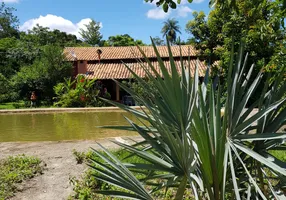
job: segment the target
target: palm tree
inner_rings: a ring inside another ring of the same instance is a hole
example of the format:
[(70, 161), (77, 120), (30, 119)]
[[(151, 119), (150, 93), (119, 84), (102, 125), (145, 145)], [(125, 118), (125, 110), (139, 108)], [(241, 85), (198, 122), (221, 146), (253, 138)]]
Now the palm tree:
[(178, 21), (173, 18), (172, 19), (168, 19), (168, 20), (164, 22), (164, 25), (161, 31), (161, 32), (163, 35), (163, 37), (167, 36), (169, 40), (172, 44), (174, 44), (177, 38), (177, 33), (180, 33), (181, 35), (180, 27), (178, 23), (179, 23)]

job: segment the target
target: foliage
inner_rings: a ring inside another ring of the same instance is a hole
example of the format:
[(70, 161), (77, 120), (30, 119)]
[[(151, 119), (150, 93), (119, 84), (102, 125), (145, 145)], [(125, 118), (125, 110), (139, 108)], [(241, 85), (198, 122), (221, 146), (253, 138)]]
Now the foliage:
[(285, 33), (284, 20), (286, 16), (286, 11), (282, 9), (283, 5), (281, 1), (267, 1), (237, 0), (237, 8), (232, 10), (230, 6), (221, 7), (218, 5), (209, 13), (207, 21), (203, 12), (193, 12), (194, 19), (189, 21), (186, 26), (186, 31), (193, 35), (190, 40), (200, 52), (202, 57), (209, 58), (211, 63), (217, 60), (221, 60), (221, 64), (224, 73), (227, 73), (227, 69), (229, 61), (232, 42), (233, 40), (236, 48), (238, 48), (241, 38), (244, 38), (245, 46), (245, 51), (249, 52), (249, 61), (252, 63), (256, 62), (255, 72), (256, 74), (273, 58), (270, 58), (276, 54), (276, 50), (279, 49), (281, 44), (285, 44), (286, 37)]
[[(163, 79), (142, 51), (148, 66), (142, 63), (142, 67), (158, 92), (152, 96), (154, 90), (143, 79), (139, 77), (126, 65), (137, 81), (144, 86), (145, 92), (152, 94), (147, 98), (139, 95), (124, 85), (119, 83), (136, 101), (145, 106), (145, 110), (139, 111), (118, 103), (107, 100), (106, 101), (123, 109), (137, 116), (145, 124), (141, 127), (128, 119), (131, 127), (112, 127), (117, 129), (134, 130), (144, 138), (143, 142), (130, 145), (115, 141), (120, 147), (141, 158), (146, 162), (138, 163), (122, 162), (101, 145), (104, 153), (94, 149), (94, 153), (104, 160), (103, 162), (94, 161), (92, 169), (100, 175), (93, 175), (98, 179), (121, 188), (107, 191), (103, 190), (98, 191), (99, 194), (137, 199), (156, 199), (153, 195), (155, 191), (176, 187), (175, 199), (184, 199), (185, 191), (192, 190), (195, 199), (213, 199), (218, 200), (227, 198), (236, 199), (270, 199), (284, 196), (283, 190), (286, 173), (285, 168), (285, 163), (269, 153), (270, 150), (285, 150), (286, 134), (279, 131), (286, 121), (285, 97), (284, 99), (286, 84), (283, 80), (283, 74), (270, 83), (268, 79), (260, 96), (256, 96), (256, 100), (252, 105), (246, 106), (262, 78), (262, 72), (253, 81), (249, 81), (254, 65), (248, 71), (247, 66), (247, 54), (243, 60), (243, 48), (239, 49), (236, 61), (235, 61), (234, 44), (232, 48), (226, 85), (226, 100), (222, 103), (222, 86), (219, 79), (209, 80), (207, 71), (204, 81), (199, 85), (198, 67), (192, 79), (189, 71), (182, 62), (179, 67), (182, 74), (178, 73), (171, 50), (168, 44), (171, 69), (169, 73), (154, 45)], [(133, 172), (140, 173), (144, 178), (137, 179)], [(223, 116), (221, 112), (223, 106), (224, 110)], [(207, 87), (210, 82), (211, 87)]]
[(177, 33), (180, 33), (181, 35), (180, 27), (178, 23), (179, 23), (178, 21), (173, 18), (174, 19), (168, 19), (168, 20), (164, 22), (164, 26), (162, 28), (161, 32), (163, 35), (163, 37), (166, 37), (173, 45), (176, 41), (177, 37)]
[(100, 32), (101, 25), (100, 22), (96, 22), (95, 20), (92, 20), (89, 24), (85, 25), (85, 29), (80, 29), (80, 34), (83, 40), (87, 43), (93, 46), (97, 45), (99, 44), (101, 39), (102, 39), (102, 36)]
[[(232, 8), (237, 9), (237, 4), (238, 6), (239, 2), (238, 0), (209, 0), (209, 6), (211, 7), (218, 6), (221, 8), (230, 7), (228, 8), (234, 9)], [(163, 8), (164, 12), (168, 12), (169, 8), (174, 9), (178, 8), (177, 7), (177, 4), (179, 4), (183, 1), (181, 0), (156, 0), (156, 4), (157, 6), (158, 7), (162, 6), (162, 10)], [(282, 10), (286, 9), (286, 1), (284, 0), (279, 0), (279, 4), (280, 2), (283, 6), (281, 7), (281, 11)], [(145, 0), (145, 2), (149, 2), (153, 4), (154, 0)], [(192, 0), (186, 0), (190, 3), (192, 3), (194, 1)], [(184, 4), (186, 1), (183, 0)]]
[(5, 77), (5, 76), (0, 73), (0, 89), (1, 87), (0, 96), (0, 101), (1, 103), (6, 102), (12, 101), (12, 102), (18, 99), (18, 93), (13, 90), (13, 86), (10, 80)]
[(129, 35), (127, 34), (123, 34), (125, 35), (121, 35), (111, 36), (106, 40), (101, 41), (101, 45), (99, 46), (134, 46), (138, 45), (141, 46), (146, 45), (141, 41), (143, 40), (136, 40)]
[(26, 43), (30, 43), (38, 47), (41, 46), (50, 45), (54, 45), (62, 47), (62, 48), (68, 46), (77, 46), (82, 44), (82, 40), (78, 40), (76, 36), (72, 34), (68, 34), (65, 32), (60, 31), (56, 29), (55, 30), (51, 30), (47, 27), (43, 27), (37, 24), (33, 29), (29, 30), (27, 34), (23, 32), (21, 34), (21, 41), (22, 41)]
[(0, 4), (0, 39), (8, 37), (17, 37), (18, 35), (18, 30), (17, 30), (19, 22), (18, 18), (12, 13), (16, 10), (15, 9), (11, 7), (7, 7), (4, 3), (4, 1)]
[(153, 40), (156, 46), (162, 46), (166, 45), (164, 39), (163, 41), (160, 37), (156, 36), (158, 37), (154, 37)]
[(66, 107), (84, 107), (93, 106), (97, 107), (104, 106), (107, 105), (97, 97), (102, 97), (110, 99), (110, 95), (107, 91), (106, 88), (102, 88), (102, 84), (100, 82), (96, 82), (96, 78), (92, 80), (86, 79), (84, 75), (78, 75), (76, 79), (72, 81), (71, 78), (67, 79), (66, 78), (64, 83), (60, 83), (54, 87), (54, 89), (56, 96), (57, 102), (54, 103), (55, 106)]
[[(194, 11), (193, 14), (194, 19), (190, 21), (186, 24), (186, 32), (190, 33), (193, 37), (189, 39), (189, 43), (193, 44), (198, 51), (200, 56), (207, 58), (214, 62), (217, 58), (217, 55), (214, 53), (217, 47), (219, 47), (223, 45), (222, 36), (221, 38), (220, 31), (222, 31), (218, 28), (216, 29), (212, 29), (208, 26), (208, 22), (205, 20), (206, 16), (202, 11), (198, 13), (198, 12)], [(221, 24), (216, 23), (216, 26), (219, 26)], [(209, 19), (210, 21), (210, 16)]]
[(1, 103), (0, 105), (0, 109), (12, 109), (25, 108), (27, 107), (26, 102), (22, 101), (20, 101), (18, 102)]
[[(145, 90), (143, 85), (141, 85), (138, 81), (134, 80), (136, 81), (130, 79), (129, 81), (123, 81), (122, 84), (129, 88), (137, 94), (144, 97), (144, 98), (148, 98), (151, 94), (146, 92), (146, 90)], [(157, 92), (155, 86), (154, 88), (153, 84), (151, 80), (145, 80), (149, 87), (153, 87), (154, 91), (153, 92), (154, 95)]]
[(30, 179), (39, 174), (42, 173), (43, 169), (41, 165), (41, 160), (37, 158), (23, 155), (20, 155), (16, 156), (12, 156), (2, 160), (0, 160), (0, 199), (7, 199), (10, 197), (12, 197), (17, 190), (17, 184), (18, 184), (28, 179)]
[(71, 74), (72, 67), (70, 63), (64, 61), (64, 58), (62, 52), (62, 48), (55, 46), (44, 46), (43, 49), (42, 56), (36, 59), (31, 66), (26, 66), (22, 67), (18, 73), (12, 79), (15, 86), (15, 90), (20, 92), (20, 96), (26, 99), (30, 97), (32, 91), (36, 91), (36, 94), (40, 100), (46, 100), (51, 102), (54, 95), (53, 87), (58, 83), (63, 81), (65, 78), (70, 76)]

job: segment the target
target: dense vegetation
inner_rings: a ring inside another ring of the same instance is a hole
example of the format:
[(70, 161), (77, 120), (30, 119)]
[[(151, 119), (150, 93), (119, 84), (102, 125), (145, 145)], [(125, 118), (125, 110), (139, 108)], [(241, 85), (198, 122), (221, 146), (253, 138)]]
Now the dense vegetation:
[(60, 83), (55, 86), (54, 89), (56, 96), (56, 101), (55, 106), (66, 107), (97, 107), (106, 106), (106, 103), (99, 98), (99, 97), (107, 99), (110, 99), (110, 94), (108, 93), (106, 88), (104, 88), (100, 81), (96, 81), (96, 79), (90, 80), (86, 79), (84, 76), (80, 75), (75, 80), (71, 80), (71, 78), (67, 79), (66, 78), (64, 83)]
[[(15, 13), (15, 9), (7, 6), (3, 2), (0, 5), (0, 89), (0, 103), (2, 108), (13, 108), (29, 106), (29, 102), (32, 91), (36, 93), (38, 106), (49, 106), (53, 105), (57, 96), (55, 89), (58, 84), (63, 83), (64, 85), (66, 79), (70, 78), (72, 74), (72, 67), (71, 63), (65, 61), (62, 53), (64, 47), (73, 46), (117, 46), (144, 45), (141, 40), (135, 40), (127, 34), (123, 35), (110, 36), (108, 40), (102, 40), (102, 35), (100, 32), (100, 23), (93, 20), (86, 26), (86, 30), (80, 30), (81, 40), (74, 35), (65, 33), (58, 30), (51, 30), (47, 27), (37, 26), (27, 32), (18, 31), (19, 21)], [(105, 105), (102, 103), (93, 103), (87, 105)], [(56, 103), (57, 106), (65, 105), (61, 103)]]
[(43, 169), (41, 165), (41, 161), (37, 158), (21, 155), (19, 156), (12, 156), (2, 160), (0, 160), (0, 199), (7, 199), (10, 197), (12, 197), (17, 190), (19, 183), (20, 183), (28, 179), (30, 179), (39, 174), (42, 173)]
[[(127, 34), (110, 36), (106, 41), (102, 39), (103, 35), (100, 33), (101, 23), (94, 20), (87, 24), (85, 29), (80, 30), (81, 37), (79, 40), (76, 36), (57, 30), (51, 30), (45, 27), (37, 26), (27, 32), (21, 32), (18, 30), (19, 22), (14, 9), (2, 3), (0, 7), (0, 24), (1, 28), (0, 33), (0, 103), (8, 108), (10, 104), (3, 104), (12, 102), (17, 107), (22, 107), (23, 103), (19, 104), (18, 102), (27, 102), (23, 105), (27, 105), (32, 91), (35, 91), (39, 101), (37, 105), (52, 106), (56, 98), (55, 86), (60, 83), (64, 83), (67, 78), (71, 77), (72, 68), (71, 64), (63, 61), (62, 49), (67, 46), (123, 46), (146, 45), (140, 40), (136, 40)], [(190, 34), (190, 39), (185, 42), (179, 40), (178, 36), (182, 31), (176, 19), (169, 19), (164, 22), (161, 31), (163, 38), (167, 37), (171, 41), (172, 45), (185, 44), (193, 44), (200, 53), (201, 58), (206, 60), (210, 63), (220, 60), (214, 69), (212, 69), (212, 75), (220, 73), (226, 76), (232, 42), (233, 40), (236, 49), (243, 38), (245, 50), (249, 53), (248, 59), (250, 63), (255, 63), (254, 72), (256, 74), (261, 70), (272, 72), (285, 73), (286, 47), (286, 33), (284, 24), (286, 14), (285, 1), (281, 0), (271, 1), (264, 0), (254, 1), (250, 0), (242, 1), (238, 0), (234, 1), (212, 1), (209, 2), (216, 5), (211, 11), (207, 18), (203, 12), (193, 12), (194, 19), (189, 21), (186, 25), (186, 32)], [(165, 11), (169, 7), (174, 8), (182, 1), (160, 0), (157, 6), (162, 6)], [(157, 45), (165, 45), (165, 41), (159, 37), (155, 37), (153, 42)]]
[[(212, 63), (216, 60), (220, 60), (220, 71), (225, 72), (227, 68), (230, 56), (231, 43), (234, 42), (236, 49), (243, 38), (245, 51), (249, 53), (248, 59), (250, 63), (256, 63), (255, 71), (257, 72), (266, 66), (278, 67), (272, 63), (279, 56), (281, 61), (285, 59), (286, 39), (286, 33), (284, 23), (286, 15), (286, 10), (283, 9), (282, 1), (267, 1), (237, 0), (236, 9), (232, 9), (228, 6), (221, 7), (217, 6), (210, 12), (207, 18), (204, 12), (194, 12), (193, 15), (194, 19), (189, 21), (186, 25), (186, 31), (192, 35), (189, 41), (192, 44), (200, 51), (200, 55), (208, 60)], [(280, 69), (284, 66), (284, 65), (279, 64)]]

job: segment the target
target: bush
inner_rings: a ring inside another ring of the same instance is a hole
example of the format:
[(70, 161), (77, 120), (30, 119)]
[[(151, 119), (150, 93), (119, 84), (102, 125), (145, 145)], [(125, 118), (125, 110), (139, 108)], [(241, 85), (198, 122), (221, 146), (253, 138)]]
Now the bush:
[(93, 107), (105, 106), (106, 104), (105, 102), (99, 99), (99, 97), (110, 98), (110, 94), (107, 92), (105, 88), (102, 88), (102, 85), (98, 83), (94, 78), (94, 80), (90, 80), (86, 79), (84, 75), (80, 75), (73, 81), (72, 82), (71, 78), (65, 80), (65, 81), (66, 82), (57, 84), (54, 88), (55, 93), (57, 97), (53, 98), (57, 101), (53, 104), (56, 106), (63, 107), (84, 107), (95, 106)]
[(52, 99), (55, 95), (53, 90), (54, 86), (63, 81), (64, 81), (64, 78), (70, 77), (72, 73), (72, 64), (64, 60), (64, 56), (62, 53), (62, 48), (55, 46), (51, 46), (50, 45), (43, 47), (43, 51), (40, 57), (35, 60), (32, 65), (26, 66), (22, 66), (19, 72), (12, 77), (12, 81), (14, 86), (15, 91), (19, 91), (19, 95), (25, 100), (29, 99), (32, 91), (36, 91), (37, 99), (40, 101), (46, 101), (50, 104), (52, 103)]
[(15, 101), (19, 99), (19, 94), (16, 92), (15, 92), (12, 84), (10, 80), (6, 78), (3, 74), (0, 73), (0, 89), (1, 87), (0, 96), (0, 103), (11, 102)]

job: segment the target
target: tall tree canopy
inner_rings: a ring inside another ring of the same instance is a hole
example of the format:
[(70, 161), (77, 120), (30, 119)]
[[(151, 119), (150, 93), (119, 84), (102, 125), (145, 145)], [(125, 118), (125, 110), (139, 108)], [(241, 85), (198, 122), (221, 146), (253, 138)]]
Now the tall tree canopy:
[(15, 9), (11, 7), (7, 7), (2, 1), (2, 4), (0, 4), (0, 40), (1, 38), (10, 37), (17, 37), (18, 35), (18, 28), (19, 22), (18, 18), (12, 13), (17, 9)]
[[(169, 8), (174, 9), (178, 8), (177, 7), (177, 4), (179, 4), (183, 1), (181, 0), (145, 0), (145, 2), (150, 2), (148, 3), (156, 2), (156, 4), (158, 7), (162, 7), (162, 9), (166, 12), (168, 12)], [(219, 6), (221, 8), (229, 7), (233, 8), (237, 8), (237, 4), (240, 2), (236, 0), (209, 0), (209, 6), (211, 7), (215, 6)], [(282, 8), (282, 10), (286, 9), (286, 0), (280, 0), (282, 4), (281, 10)], [(192, 0), (186, 0), (190, 3), (192, 3), (194, 1)]]
[(53, 44), (63, 47), (68, 46), (77, 46), (83, 43), (82, 42), (82, 41), (78, 39), (75, 35), (66, 33), (56, 29), (54, 30), (50, 30), (50, 28), (41, 26), (38, 23), (33, 29), (29, 30), (27, 34), (22, 32), (21, 36), (21, 40), (24, 41), (33, 43), (37, 45), (37, 46), (41, 46)]
[(84, 41), (89, 44), (93, 46), (98, 45), (99, 45), (100, 42), (102, 38), (102, 34), (100, 33), (100, 29), (101, 27), (100, 22), (95, 22), (97, 21), (93, 20), (88, 24), (86, 26), (86, 30), (84, 29), (80, 29), (80, 34), (83, 40)]
[(107, 41), (102, 41), (102, 45), (100, 46), (132, 46), (139, 45), (139, 46), (146, 45), (141, 41), (143, 40), (136, 40), (129, 35), (128, 34), (124, 34), (122, 35), (110, 36)]
[(233, 38), (237, 47), (243, 38), (245, 45), (245, 50), (250, 53), (249, 63), (257, 63), (257, 70), (269, 62), (276, 53), (280, 46), (286, 42), (285, 33), (285, 28), (283, 24), (286, 16), (286, 11), (282, 9), (283, 5), (282, 1), (278, 0), (274, 1), (260, 0), (237, 0), (237, 9), (235, 10), (226, 7), (222, 8), (218, 6), (210, 12), (207, 21), (203, 12), (198, 13), (194, 12), (194, 19), (188, 22), (186, 26), (186, 31), (193, 35), (190, 40), (196, 47), (200, 51), (202, 56), (207, 56), (212, 58), (213, 60), (218, 59), (222, 60), (225, 67), (228, 62), (230, 46)]
[(164, 26), (162, 28), (161, 32), (163, 35), (163, 37), (166, 37), (167, 36), (170, 42), (173, 44), (175, 43), (177, 39), (177, 35), (178, 33), (181, 34), (179, 23), (178, 21), (173, 18), (174, 19), (168, 19), (168, 20), (164, 22)]

